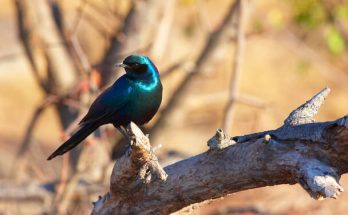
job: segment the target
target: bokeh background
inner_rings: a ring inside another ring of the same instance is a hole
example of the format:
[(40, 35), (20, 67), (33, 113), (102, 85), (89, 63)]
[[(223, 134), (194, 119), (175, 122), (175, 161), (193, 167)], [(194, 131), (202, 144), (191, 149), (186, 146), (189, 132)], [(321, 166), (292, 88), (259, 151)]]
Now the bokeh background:
[[(127, 55), (135, 53), (145, 54), (151, 57), (161, 72), (164, 86), (164, 98), (159, 114), (144, 128), (150, 135), (151, 143), (155, 146), (161, 145), (157, 152), (163, 165), (206, 151), (206, 142), (223, 124), (232, 82), (236, 85), (238, 98), (233, 107), (233, 118), (228, 123), (228, 134), (240, 135), (279, 127), (290, 112), (323, 88), (330, 87), (332, 91), (316, 118), (320, 121), (333, 120), (348, 113), (348, 0), (249, 0), (244, 5), (244, 45), (238, 46), (237, 32), (240, 14), (234, 0), (67, 0), (1, 0), (0, 15), (0, 214), (89, 214), (92, 207), (91, 202), (107, 191), (113, 160), (122, 154), (126, 144), (112, 126), (105, 126), (89, 138), (68, 156), (60, 157), (49, 162), (45, 159), (74, 129), (96, 95), (124, 72), (113, 67), (114, 63), (119, 62)], [(348, 213), (348, 195), (345, 191), (337, 200), (314, 201), (297, 185), (283, 185), (245, 191), (220, 199), (189, 207), (179, 213), (202, 214), (343, 214)], [(241, 49), (239, 78), (232, 80), (237, 46)], [(348, 187), (348, 176), (343, 176), (341, 182), (344, 187)]]

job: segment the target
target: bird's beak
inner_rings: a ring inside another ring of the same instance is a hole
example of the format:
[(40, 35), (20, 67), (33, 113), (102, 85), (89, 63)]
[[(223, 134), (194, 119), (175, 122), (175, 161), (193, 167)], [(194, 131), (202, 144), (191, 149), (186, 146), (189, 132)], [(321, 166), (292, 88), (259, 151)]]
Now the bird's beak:
[(128, 68), (129, 66), (123, 63), (118, 63), (114, 65), (116, 66), (114, 67), (117, 67)]

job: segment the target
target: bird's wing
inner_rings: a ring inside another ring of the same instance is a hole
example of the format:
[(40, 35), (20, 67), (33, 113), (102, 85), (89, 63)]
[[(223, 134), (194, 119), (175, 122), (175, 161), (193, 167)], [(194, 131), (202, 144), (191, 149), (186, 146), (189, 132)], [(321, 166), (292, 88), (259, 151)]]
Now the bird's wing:
[(129, 84), (127, 80), (120, 78), (114, 85), (107, 89), (97, 97), (95, 101), (92, 104), (88, 112), (85, 117), (81, 120), (79, 124), (81, 125), (93, 123), (99, 123), (103, 124), (113, 115), (117, 113), (117, 111), (128, 103), (131, 97), (132, 92), (132, 88)]

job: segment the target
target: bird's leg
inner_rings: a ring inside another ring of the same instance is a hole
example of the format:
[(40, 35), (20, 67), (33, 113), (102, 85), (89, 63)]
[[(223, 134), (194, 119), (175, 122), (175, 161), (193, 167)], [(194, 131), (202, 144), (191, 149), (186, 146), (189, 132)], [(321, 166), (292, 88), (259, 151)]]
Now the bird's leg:
[(116, 127), (123, 136), (127, 139), (128, 139), (128, 140), (130, 144), (130, 138), (128, 134), (127, 133), (125, 128), (121, 126), (118, 126)]

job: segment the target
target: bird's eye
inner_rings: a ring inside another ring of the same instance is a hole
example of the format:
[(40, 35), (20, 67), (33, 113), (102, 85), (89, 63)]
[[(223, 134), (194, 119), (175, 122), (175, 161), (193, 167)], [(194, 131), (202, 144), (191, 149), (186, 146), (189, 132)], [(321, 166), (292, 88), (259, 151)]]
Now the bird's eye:
[(147, 65), (145, 64), (134, 62), (126, 62), (127, 66), (128, 64), (128, 69), (132, 70), (132, 72), (134, 72), (141, 73), (146, 72), (147, 68)]

